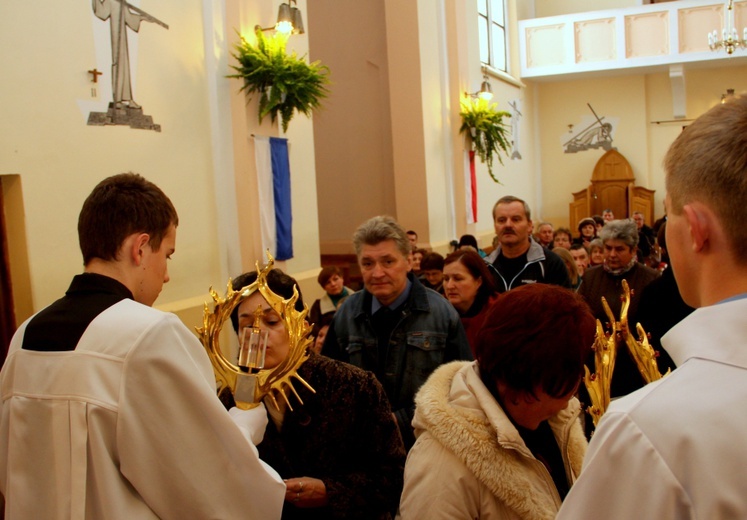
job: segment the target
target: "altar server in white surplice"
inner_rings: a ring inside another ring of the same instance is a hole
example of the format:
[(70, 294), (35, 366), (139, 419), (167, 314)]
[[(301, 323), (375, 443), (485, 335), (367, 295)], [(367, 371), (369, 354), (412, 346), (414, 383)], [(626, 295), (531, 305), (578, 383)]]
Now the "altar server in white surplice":
[(571, 490), (557, 518), (566, 520), (747, 519), (747, 445), (744, 441), (747, 424), (747, 210), (747, 95), (716, 105), (683, 130), (671, 146), (663, 162), (666, 173), (666, 245), (682, 300), (696, 309), (662, 337), (662, 344), (677, 367), (671, 374), (613, 402), (600, 421), (586, 453), (580, 478)]
[(88, 195), (78, 220), (79, 238), (86, 271), (74, 278), (65, 296), (26, 321), (14, 336), (0, 378), (0, 488), (5, 498), (5, 519), (137, 519), (160, 518), (188, 519), (220, 518), (265, 519), (280, 518), (286, 487), (277, 474), (259, 460), (255, 445), (261, 441), (267, 420), (265, 408), (227, 413), (217, 397), (212, 366), (200, 342), (174, 315), (151, 308), (168, 276), (167, 263), (175, 249), (177, 214), (170, 200), (158, 187), (136, 174), (122, 174), (105, 179)]

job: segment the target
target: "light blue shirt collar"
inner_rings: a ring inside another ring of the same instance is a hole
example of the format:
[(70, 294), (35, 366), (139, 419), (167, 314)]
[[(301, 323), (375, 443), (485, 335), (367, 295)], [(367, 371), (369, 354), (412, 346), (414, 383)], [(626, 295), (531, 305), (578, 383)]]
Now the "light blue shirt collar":
[(739, 300), (743, 299), (747, 299), (747, 293), (741, 293), (743, 294), (738, 294), (725, 299), (717, 303), (718, 304), (730, 302)]
[[(412, 283), (408, 277), (405, 289), (388, 307), (391, 309), (396, 309), (400, 307), (408, 298), (410, 294)], [(372, 299), (371, 315), (375, 314), (380, 308), (384, 307), (378, 300), (375, 296)]]

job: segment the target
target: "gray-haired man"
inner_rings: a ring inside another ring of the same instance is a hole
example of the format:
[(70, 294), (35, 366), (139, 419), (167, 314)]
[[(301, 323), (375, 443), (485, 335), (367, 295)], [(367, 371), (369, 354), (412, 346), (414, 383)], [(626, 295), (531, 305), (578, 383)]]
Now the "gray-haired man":
[(411, 423), (414, 411), (414, 396), (430, 374), (441, 364), (454, 360), (470, 360), (472, 356), (460, 318), (449, 302), (436, 292), (426, 288), (411, 274), (410, 245), (404, 230), (392, 217), (376, 216), (363, 223), (354, 234), (353, 240), (364, 283), (365, 289), (349, 296), (337, 312), (327, 334), (323, 350), (324, 354), (374, 372), (384, 387), (400, 427), (407, 448), (415, 442)]

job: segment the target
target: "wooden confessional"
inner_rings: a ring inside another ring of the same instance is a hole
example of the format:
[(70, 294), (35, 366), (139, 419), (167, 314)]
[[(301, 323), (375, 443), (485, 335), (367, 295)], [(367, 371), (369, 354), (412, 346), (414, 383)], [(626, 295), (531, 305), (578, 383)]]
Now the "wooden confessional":
[(650, 226), (654, 223), (654, 190), (636, 186), (632, 168), (626, 159), (617, 151), (613, 149), (605, 153), (596, 164), (591, 179), (590, 185), (585, 189), (573, 194), (573, 201), (570, 205), (569, 211), (570, 219), (569, 224), (573, 230), (581, 219), (594, 215), (602, 215), (603, 210), (608, 208), (612, 210), (616, 219), (629, 218), (636, 211), (642, 212), (645, 218), (645, 223)]

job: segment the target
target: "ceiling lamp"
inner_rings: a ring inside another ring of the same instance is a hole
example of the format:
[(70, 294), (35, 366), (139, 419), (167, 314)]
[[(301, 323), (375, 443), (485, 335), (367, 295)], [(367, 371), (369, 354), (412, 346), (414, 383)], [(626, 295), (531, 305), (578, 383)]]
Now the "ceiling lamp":
[(737, 30), (734, 26), (734, 19), (733, 0), (729, 0), (726, 9), (724, 26), (722, 30), (721, 38), (719, 40), (717, 29), (707, 35), (710, 49), (714, 51), (723, 48), (730, 55), (737, 49), (741, 47), (747, 48), (747, 27), (744, 28), (742, 37), (740, 40)]
[(473, 93), (467, 93), (468, 96), (473, 97), (478, 97), (487, 101), (489, 101), (493, 98), (492, 88), (487, 75), (483, 75), (483, 81), (479, 90)]
[(276, 31), (284, 34), (302, 34), (305, 32), (301, 13), (297, 7), (291, 7), (291, 3), (296, 4), (296, 0), (289, 0), (289, 3), (281, 3), (279, 7), (277, 21), (275, 28)]
[(302, 16), (300, 10), (296, 7), (291, 7), (291, 3), (297, 5), (295, 0), (290, 0), (287, 2), (281, 3), (278, 11), (277, 22), (274, 27), (263, 28), (258, 25), (254, 27), (262, 31), (267, 31), (274, 30), (279, 33), (287, 35), (294, 34), (305, 34)]

